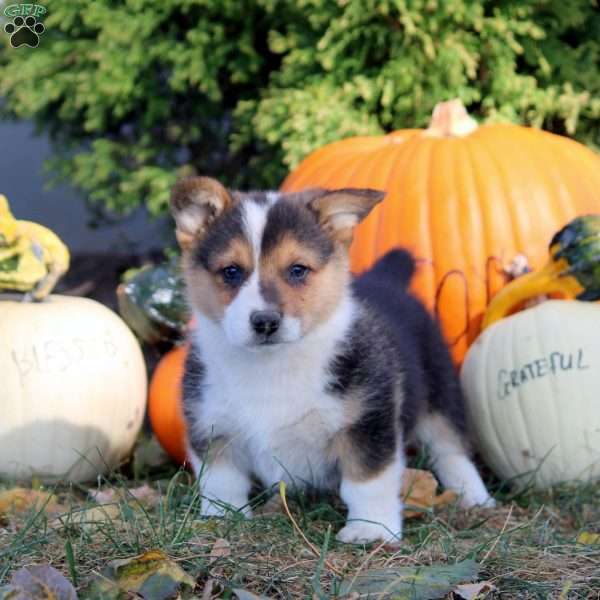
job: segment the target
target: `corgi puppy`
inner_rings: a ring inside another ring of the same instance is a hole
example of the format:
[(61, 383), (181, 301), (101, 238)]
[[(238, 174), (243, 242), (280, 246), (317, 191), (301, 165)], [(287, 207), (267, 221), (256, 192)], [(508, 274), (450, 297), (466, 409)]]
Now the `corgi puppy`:
[(434, 468), (444, 486), (460, 493), (463, 507), (493, 503), (467, 451), (463, 401), (450, 356), (436, 325), (419, 302), (406, 291), (414, 266), (409, 253), (394, 250), (358, 279), (350, 276), (348, 252), (354, 228), (385, 195), (371, 189), (309, 190), (299, 193), (230, 191), (212, 178), (194, 177), (177, 182), (172, 192), (171, 205), (182, 254), (189, 303), (195, 318), (183, 383), (183, 400), (189, 458), (201, 486), (204, 515), (220, 515), (234, 508), (250, 515), (248, 496), (254, 476), (268, 487), (283, 481), (324, 489), (337, 489), (348, 510), (347, 522), (337, 535), (340, 541), (356, 543), (400, 539), (402, 522), (401, 481), (405, 464), (404, 444), (413, 435), (428, 447)]

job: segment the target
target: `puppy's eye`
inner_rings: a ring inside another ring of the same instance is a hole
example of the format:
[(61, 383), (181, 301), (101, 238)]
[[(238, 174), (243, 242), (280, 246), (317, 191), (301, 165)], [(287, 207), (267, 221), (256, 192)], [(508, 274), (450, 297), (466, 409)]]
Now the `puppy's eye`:
[(300, 264), (295, 264), (290, 266), (288, 270), (288, 278), (291, 283), (300, 283), (304, 281), (310, 271), (310, 268), (304, 265)]
[(221, 270), (221, 275), (225, 283), (233, 287), (237, 287), (242, 283), (244, 276), (244, 270), (238, 265), (233, 264), (226, 267)]

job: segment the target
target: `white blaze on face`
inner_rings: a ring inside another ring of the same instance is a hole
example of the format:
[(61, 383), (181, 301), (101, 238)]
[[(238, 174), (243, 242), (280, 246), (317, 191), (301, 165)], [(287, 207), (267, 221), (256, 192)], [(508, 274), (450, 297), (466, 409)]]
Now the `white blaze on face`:
[[(256, 345), (256, 338), (255, 333), (250, 323), (250, 317), (253, 312), (279, 308), (267, 302), (261, 294), (260, 283), (260, 271), (261, 245), (269, 208), (280, 198), (278, 192), (268, 192), (266, 203), (258, 203), (251, 200), (243, 201), (242, 210), (246, 235), (250, 243), (252, 250), (254, 270), (242, 286), (234, 299), (225, 311), (222, 323), (227, 338), (231, 344), (238, 347), (251, 346)], [(286, 342), (294, 341), (300, 338), (302, 333), (301, 323), (299, 319), (284, 315), (279, 330), (275, 335), (277, 341)]]
[(245, 201), (242, 206), (242, 210), (246, 236), (251, 244), (254, 269), (249, 277), (244, 283), (234, 299), (225, 310), (223, 321), (223, 327), (226, 335), (232, 345), (237, 346), (246, 346), (251, 344), (255, 336), (250, 324), (250, 315), (255, 311), (268, 309), (267, 305), (260, 293), (258, 266), (260, 258), (260, 246), (265, 226), (268, 207), (252, 201)]

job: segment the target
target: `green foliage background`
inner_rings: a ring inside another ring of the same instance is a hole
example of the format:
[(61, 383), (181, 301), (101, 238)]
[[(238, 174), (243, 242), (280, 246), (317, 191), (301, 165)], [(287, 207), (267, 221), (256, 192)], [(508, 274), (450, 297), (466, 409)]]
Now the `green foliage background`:
[(51, 133), (56, 154), (48, 168), (52, 177), (68, 179), (85, 193), (88, 200), (108, 210), (126, 212), (143, 203), (156, 215), (166, 210), (169, 188), (177, 177), (195, 172), (216, 175), (230, 184), (251, 187), (277, 186), (286, 172), (316, 147), (343, 137), (425, 125), (436, 102), (458, 96), (481, 121), (501, 119), (543, 127), (600, 146), (600, 8), (595, 0), (142, 0), (47, 0), (46, 30), (37, 49), (11, 47), (3, 33), (0, 52), (0, 95), (5, 97), (1, 107), (4, 118), (33, 119), (39, 130)]

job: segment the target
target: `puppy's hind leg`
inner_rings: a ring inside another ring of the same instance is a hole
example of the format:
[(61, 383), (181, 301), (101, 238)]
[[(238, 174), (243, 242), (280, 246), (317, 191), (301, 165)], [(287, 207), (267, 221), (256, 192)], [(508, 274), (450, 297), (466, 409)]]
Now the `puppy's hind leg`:
[(343, 474), (340, 489), (340, 496), (348, 508), (347, 523), (337, 534), (337, 539), (344, 542), (353, 543), (368, 543), (378, 540), (386, 540), (390, 542), (399, 541), (401, 537), (402, 521), (402, 503), (400, 497), (401, 480), (404, 469), (404, 456), (400, 452), (390, 463), (380, 471), (368, 477), (358, 478)]
[(419, 418), (416, 427), (417, 438), (428, 448), (432, 462), (432, 466), (442, 484), (447, 488), (455, 491), (461, 495), (460, 505), (467, 508), (478, 505), (489, 507), (494, 506), (495, 502), (489, 494), (475, 466), (469, 456), (466, 440), (462, 440), (463, 436), (447, 417), (438, 412), (429, 412)]
[(400, 496), (402, 476), (405, 464), (404, 450), (393, 418), (388, 417), (393, 413), (393, 407), (388, 407), (388, 411), (376, 409), (366, 413), (358, 422), (341, 434), (334, 445), (334, 450), (340, 470), (341, 478), (340, 495), (348, 509), (347, 522), (337, 535), (338, 540), (350, 543), (368, 543), (378, 540), (397, 541), (401, 538), (402, 520), (402, 504)]

